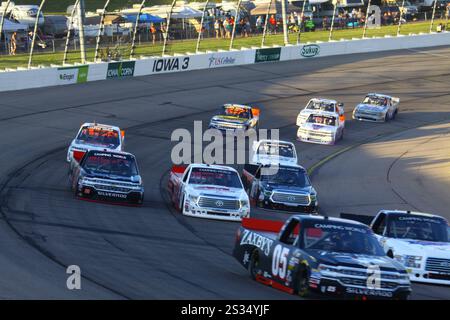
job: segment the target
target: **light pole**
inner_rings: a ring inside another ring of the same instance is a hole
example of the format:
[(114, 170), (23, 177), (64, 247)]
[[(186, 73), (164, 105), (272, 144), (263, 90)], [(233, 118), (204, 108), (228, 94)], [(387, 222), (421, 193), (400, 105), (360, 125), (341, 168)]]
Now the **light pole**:
[(237, 5), (236, 12), (236, 16), (234, 20), (232, 32), (231, 36), (229, 49), (232, 50), (234, 41), (236, 26), (237, 23), (239, 23), (239, 16), (240, 8), (242, 0), (239, 0)]
[(146, 0), (143, 0), (141, 3), (136, 19), (133, 31), (132, 43), (131, 45), (130, 56), (130, 60), (133, 58), (134, 54), (135, 47), (135, 43), (137, 31), (138, 26), (140, 17), (145, 4)]
[(107, 8), (109, 4), (110, 0), (107, 0), (104, 6), (101, 16), (101, 18), (99, 30), (96, 41), (96, 46), (95, 51), (94, 62), (97, 62), (98, 58), (100, 41), (100, 38), (103, 32), (104, 28), (104, 21), (106, 13)]
[(34, 47), (36, 36), (39, 20), (42, 9), (46, 1), (47, 0), (42, 0), (38, 9), (37, 15), (35, 21), (33, 36), (30, 51), (28, 65), (28, 69), (30, 69), (32, 64), (32, 59), (33, 55)]
[(72, 9), (71, 15), (70, 18), (70, 23), (67, 31), (65, 47), (63, 59), (63, 64), (64, 66), (67, 62), (68, 48), (70, 42), (71, 30), (73, 27), (73, 20), (75, 12), (80, 0), (76, 0)]

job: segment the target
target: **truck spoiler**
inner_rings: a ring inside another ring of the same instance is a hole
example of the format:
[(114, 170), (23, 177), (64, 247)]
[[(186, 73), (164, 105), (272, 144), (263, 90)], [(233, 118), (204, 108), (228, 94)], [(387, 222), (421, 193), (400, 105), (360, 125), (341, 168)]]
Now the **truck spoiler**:
[(340, 218), (357, 221), (363, 223), (369, 226), (375, 217), (375, 216), (362, 215), (358, 214), (346, 213), (340, 213)]
[(250, 218), (243, 218), (242, 221), (242, 227), (248, 229), (257, 231), (278, 233), (280, 231), (284, 224), (285, 223), (281, 221), (269, 220)]
[(187, 165), (173, 165), (171, 169), (171, 174), (173, 174), (179, 176), (183, 175), (187, 167)]

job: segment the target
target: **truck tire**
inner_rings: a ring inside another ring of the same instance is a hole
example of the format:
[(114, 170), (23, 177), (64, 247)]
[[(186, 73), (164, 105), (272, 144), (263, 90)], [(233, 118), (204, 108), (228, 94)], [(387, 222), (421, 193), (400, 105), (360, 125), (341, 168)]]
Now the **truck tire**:
[(259, 261), (259, 257), (257, 249), (253, 250), (250, 258), (249, 265), (248, 269), (251, 277), (254, 280), (256, 280), (256, 276), (258, 271)]
[(310, 296), (309, 279), (308, 271), (306, 267), (302, 264), (299, 268), (297, 276), (296, 283), (295, 292), (301, 297), (305, 298), (309, 296)]

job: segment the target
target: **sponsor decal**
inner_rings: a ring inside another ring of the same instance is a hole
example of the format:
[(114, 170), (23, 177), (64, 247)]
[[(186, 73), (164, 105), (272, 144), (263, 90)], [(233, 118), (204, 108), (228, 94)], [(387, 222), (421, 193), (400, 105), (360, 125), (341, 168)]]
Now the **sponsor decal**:
[(83, 83), (87, 81), (88, 74), (88, 70), (89, 66), (85, 65), (87, 66), (66, 67), (60, 68), (57, 69), (58, 73), (58, 80), (62, 83), (70, 84), (79, 83)]
[(115, 193), (99, 191), (96, 193), (101, 196), (109, 197), (122, 198), (127, 198), (127, 195), (125, 194)]
[(230, 56), (227, 56), (219, 57), (212, 55), (209, 59), (209, 68), (211, 68), (229, 65), (234, 65), (236, 61), (236, 59)]
[(264, 49), (258, 49), (256, 50), (255, 59), (255, 63), (262, 62), (274, 61), (278, 61), (280, 60), (281, 52), (281, 48), (266, 48)]
[(311, 44), (309, 45), (304, 45), (301, 50), (300, 54), (304, 57), (313, 57), (319, 55), (320, 51), (320, 47), (319, 45)]
[(252, 232), (248, 230), (245, 230), (243, 236), (241, 240), (240, 245), (243, 245), (248, 244), (253, 245), (259, 248), (263, 251), (266, 256), (268, 256), (270, 252), (271, 246), (273, 244), (273, 240), (270, 239), (262, 236), (256, 233)]
[(347, 287), (345, 291), (349, 294), (362, 295), (366, 295), (384, 297), (392, 297), (393, 295), (393, 293), (389, 291), (376, 290), (363, 288), (357, 288)]
[(158, 59), (154, 60), (153, 65), (152, 72), (156, 73), (161, 72), (178, 71), (187, 70), (189, 67), (190, 58), (188, 57), (180, 58), (182, 57), (172, 57), (170, 58), (166, 58)]
[(119, 62), (109, 63), (108, 66), (107, 75), (107, 79), (116, 78), (126, 77), (130, 77), (134, 75), (135, 65), (135, 61), (129, 61), (125, 62)]

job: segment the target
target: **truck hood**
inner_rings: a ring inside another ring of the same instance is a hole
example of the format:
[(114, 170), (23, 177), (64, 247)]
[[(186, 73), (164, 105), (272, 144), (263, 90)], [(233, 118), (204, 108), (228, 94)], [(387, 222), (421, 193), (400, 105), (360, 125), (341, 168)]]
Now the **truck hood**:
[(424, 256), (428, 257), (443, 258), (450, 259), (450, 243), (442, 242), (436, 242), (419, 240), (407, 239), (388, 239), (388, 246), (393, 248), (394, 254), (409, 255)]
[(384, 112), (389, 108), (386, 106), (381, 106), (365, 104), (359, 104), (356, 106), (356, 110), (363, 112), (373, 113)]
[(291, 186), (274, 183), (264, 183), (263, 186), (265, 190), (270, 191), (276, 191), (288, 193), (294, 193), (309, 194), (313, 192), (313, 190), (312, 186), (304, 187), (295, 186)]
[(321, 132), (329, 133), (333, 133), (336, 131), (336, 127), (322, 124), (304, 123), (302, 127), (304, 129)]
[(241, 188), (237, 188), (223, 187), (211, 185), (190, 185), (187, 189), (190, 195), (203, 196), (218, 197), (216, 196), (227, 198), (227, 197), (234, 198), (242, 198), (242, 195), (246, 192)]
[(247, 123), (247, 120), (237, 117), (233, 116), (217, 115), (212, 118), (212, 121), (226, 122), (228, 123), (239, 124), (243, 124)]
[(120, 145), (116, 146), (113, 144), (104, 144), (92, 142), (90, 143), (80, 140), (74, 140), (70, 147), (73, 147), (82, 149), (95, 150), (106, 150), (104, 149), (111, 150), (118, 150), (116, 149), (120, 147)]
[(376, 256), (361, 254), (346, 253), (336, 252), (332, 252), (317, 250), (307, 250), (308, 254), (309, 253), (317, 259), (319, 263), (322, 263), (335, 266), (343, 266), (361, 268), (366, 268), (370, 265), (377, 265), (381, 270), (388, 271), (398, 271), (403, 269), (400, 263), (386, 256)]

